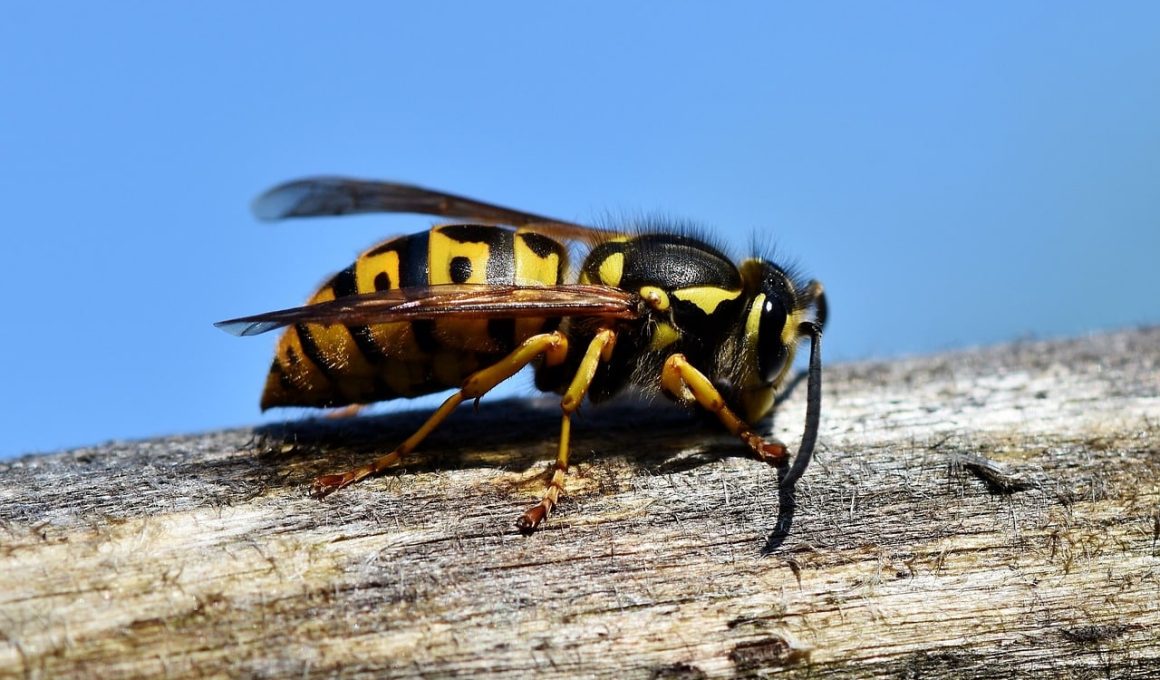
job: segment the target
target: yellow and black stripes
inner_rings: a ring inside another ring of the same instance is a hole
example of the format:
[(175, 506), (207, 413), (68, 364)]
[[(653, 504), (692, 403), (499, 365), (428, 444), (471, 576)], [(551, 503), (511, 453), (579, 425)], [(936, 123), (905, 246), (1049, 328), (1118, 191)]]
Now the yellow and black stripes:
[[(790, 458), (785, 445), (758, 436), (760, 421), (769, 415), (801, 341), (810, 341), (805, 428), (797, 455), (782, 476), (782, 489), (792, 485), (808, 466), (818, 435), (821, 404), (821, 339), (829, 308), (820, 282), (803, 280), (764, 256), (737, 263), (683, 225), (652, 222), (630, 230), (603, 231), (410, 185), (317, 177), (280, 186), (258, 200), (259, 214), (269, 218), (362, 212), (412, 212), (464, 218), (470, 223), (444, 226), (380, 243), (324, 283), (306, 305), (225, 321), (218, 325), (243, 336), (285, 327), (269, 372), (261, 406), (343, 406), (458, 388), (415, 433), (387, 455), (345, 473), (319, 477), (313, 489), (320, 496), (398, 463), (460, 404), (479, 397), (526, 366), (534, 365), (537, 388), (562, 394), (560, 446), (550, 482), (540, 502), (523, 514), (517, 526), (530, 531), (550, 513), (563, 493), (571, 446), (571, 417), (584, 399), (599, 403), (630, 385), (663, 394), (711, 414), (761, 459), (783, 468)], [(565, 280), (567, 247), (556, 239), (590, 247), (573, 286)]]
[[(497, 285), (510, 284), (514, 276), (514, 231), (481, 225), (451, 225), (434, 229), (429, 233), (429, 285), (458, 284), (484, 284)], [(412, 322), (430, 329), (430, 341), (435, 347), (424, 345), (425, 350), (436, 355), (443, 346), (471, 347), (478, 352), (489, 354), (500, 354), (510, 350), (515, 342), (514, 319), (498, 319), (489, 321), (467, 320), (442, 320), (435, 322)], [(445, 365), (449, 359), (441, 359)]]
[[(477, 320), (465, 319), (421, 320), (371, 325), (327, 326), (302, 322), (288, 328), (280, 339), (262, 399), (262, 406), (336, 406), (420, 395), (458, 386), (464, 378), (536, 333), (554, 329), (560, 320), (526, 319)], [(565, 246), (531, 230), (479, 225), (451, 225), (390, 240), (363, 253), (355, 262), (329, 279), (309, 300), (311, 304), (371, 292), (452, 284), (529, 285), (555, 285), (562, 282), (567, 263)]]

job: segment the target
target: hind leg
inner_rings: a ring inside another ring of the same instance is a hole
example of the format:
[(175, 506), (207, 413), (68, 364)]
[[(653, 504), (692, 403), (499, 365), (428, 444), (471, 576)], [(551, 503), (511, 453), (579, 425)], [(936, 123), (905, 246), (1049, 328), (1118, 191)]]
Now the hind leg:
[(325, 475), (317, 478), (312, 485), (311, 492), (314, 497), (322, 498), (344, 487), (396, 465), (402, 456), (412, 451), (465, 400), (473, 399), (477, 400), (500, 383), (514, 375), (542, 354), (548, 365), (555, 365), (563, 361), (567, 353), (567, 338), (558, 332), (533, 335), (501, 360), (470, 375), (465, 381), (461, 389), (444, 401), (419, 429), (391, 452), (374, 460), (370, 463), (341, 473)]

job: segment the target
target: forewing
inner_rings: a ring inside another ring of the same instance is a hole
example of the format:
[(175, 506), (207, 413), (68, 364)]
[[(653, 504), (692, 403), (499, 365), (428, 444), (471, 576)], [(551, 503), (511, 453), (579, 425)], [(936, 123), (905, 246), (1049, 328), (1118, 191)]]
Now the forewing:
[(581, 316), (615, 319), (633, 319), (640, 315), (638, 298), (633, 294), (613, 287), (588, 285), (530, 286), (455, 285), (441, 285), (429, 287), (398, 289), (343, 297), (329, 301), (219, 322), (214, 325), (237, 336), (256, 335), (297, 323), (364, 325), (419, 319), (433, 319), (450, 316), (475, 319)]
[(258, 197), (251, 206), (256, 216), (263, 220), (277, 220), (287, 218), (384, 212), (426, 214), (486, 223), (532, 228), (550, 237), (593, 243), (608, 238), (608, 234), (601, 230), (447, 193), (406, 184), (335, 177), (315, 177), (291, 181), (274, 187)]

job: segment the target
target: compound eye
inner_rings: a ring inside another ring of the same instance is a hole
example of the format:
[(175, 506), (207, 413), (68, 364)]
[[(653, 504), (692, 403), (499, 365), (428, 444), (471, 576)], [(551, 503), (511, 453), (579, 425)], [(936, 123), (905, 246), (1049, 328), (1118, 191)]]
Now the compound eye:
[(782, 334), (787, 318), (786, 310), (779, 302), (770, 297), (766, 297), (761, 308), (757, 341), (758, 371), (761, 378), (766, 384), (771, 384), (781, 372), (787, 359), (788, 351), (782, 340)]

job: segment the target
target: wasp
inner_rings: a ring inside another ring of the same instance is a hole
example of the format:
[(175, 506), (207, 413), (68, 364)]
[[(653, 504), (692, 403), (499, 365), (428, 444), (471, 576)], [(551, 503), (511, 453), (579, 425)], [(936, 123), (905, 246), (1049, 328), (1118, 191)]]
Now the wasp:
[[(411, 185), (320, 176), (283, 183), (256, 198), (253, 211), (262, 219), (383, 212), (424, 214), (458, 220), (373, 246), (324, 283), (305, 305), (216, 323), (235, 335), (249, 336), (284, 327), (266, 381), (260, 406), (350, 407), (456, 389), (417, 431), (391, 452), (352, 470), (315, 479), (311, 492), (319, 498), (393, 466), (414, 449), (465, 400), (476, 400), (526, 367), (533, 366), (537, 389), (561, 395), (562, 419), (556, 463), (543, 498), (515, 522), (525, 533), (534, 530), (557, 506), (568, 468), (572, 417), (585, 397), (597, 404), (630, 387), (704, 409), (744, 443), (756, 458), (782, 469), (781, 488), (790, 488), (806, 470), (814, 450), (821, 410), (821, 339), (828, 309), (822, 285), (758, 256), (736, 264), (719, 249), (686, 229), (654, 223), (609, 230), (585, 226)], [(753, 430), (772, 412), (777, 392), (790, 371), (799, 342), (810, 339), (804, 434), (791, 467), (788, 447)], [(588, 249), (575, 272), (569, 266), (570, 250)]]

